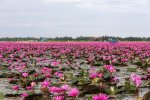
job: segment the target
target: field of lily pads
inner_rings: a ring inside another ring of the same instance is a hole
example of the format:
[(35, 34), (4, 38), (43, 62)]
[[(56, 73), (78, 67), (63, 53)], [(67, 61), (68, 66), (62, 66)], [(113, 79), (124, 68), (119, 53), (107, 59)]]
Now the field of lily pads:
[(150, 100), (150, 42), (121, 42), (117, 43), (101, 42), (1, 42), (0, 45), (0, 100)]

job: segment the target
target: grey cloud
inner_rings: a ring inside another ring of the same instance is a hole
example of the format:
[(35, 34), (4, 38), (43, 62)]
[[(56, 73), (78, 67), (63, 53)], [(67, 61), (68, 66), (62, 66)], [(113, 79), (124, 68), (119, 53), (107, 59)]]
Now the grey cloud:
[(148, 0), (73, 0), (19, 0), (0, 0), (0, 37), (4, 37), (11, 36), (9, 37), (22, 36), (46, 37), (67, 36), (72, 36), (74, 37), (82, 35), (85, 36), (98, 36), (105, 35), (128, 36), (150, 36), (150, 31), (148, 26), (150, 26), (150, 5)]

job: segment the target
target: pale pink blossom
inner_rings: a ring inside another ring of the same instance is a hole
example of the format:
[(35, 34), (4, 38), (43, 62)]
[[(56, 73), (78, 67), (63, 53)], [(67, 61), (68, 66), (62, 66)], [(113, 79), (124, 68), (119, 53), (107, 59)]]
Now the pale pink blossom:
[(13, 86), (12, 85), (12, 90), (18, 91), (19, 90), (19, 86), (17, 85)]
[(56, 61), (54, 61), (50, 63), (52, 64), (50, 65), (54, 66), (58, 66), (60, 63)]
[(46, 81), (42, 82), (42, 86), (45, 87), (49, 87), (50, 86), (50, 82), (45, 80)]
[(35, 82), (31, 82), (31, 87), (35, 87), (36, 85), (36, 83)]
[(22, 73), (22, 76), (26, 78), (27, 76), (28, 78), (28, 73)]
[(95, 73), (88, 73), (90, 74), (89, 77), (89, 78), (93, 78), (92, 79), (97, 77), (98, 75), (98, 74), (94, 72)]
[(62, 96), (58, 96), (54, 97), (54, 100), (64, 100), (64, 97)]
[(54, 87), (50, 87), (49, 90), (51, 93), (60, 93), (64, 90), (63, 89), (58, 87), (52, 86)]
[(22, 93), (21, 97), (22, 96), (23, 97), (27, 97), (28, 95), (28, 93)]
[(106, 68), (109, 72), (114, 73), (116, 72), (116, 68), (114, 66), (110, 65), (105, 65), (104, 68)]
[(147, 69), (148, 73), (150, 73), (150, 68)]
[(109, 97), (105, 94), (97, 94), (99, 95), (95, 95), (91, 98), (93, 98), (93, 100), (108, 100)]
[(135, 87), (139, 87), (142, 83), (141, 76), (137, 75), (134, 73), (133, 72), (130, 76), (131, 81), (133, 81), (133, 83), (137, 86)]
[(75, 97), (77, 97), (79, 94), (79, 90), (76, 88), (71, 88), (68, 92), (68, 96)]
[(60, 87), (64, 90), (66, 90), (70, 89), (70, 86), (69, 85), (63, 85)]

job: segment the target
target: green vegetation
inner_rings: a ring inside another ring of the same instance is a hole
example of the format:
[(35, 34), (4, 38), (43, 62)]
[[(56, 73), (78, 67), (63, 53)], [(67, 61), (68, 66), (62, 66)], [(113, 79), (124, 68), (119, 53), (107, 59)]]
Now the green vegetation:
[(137, 68), (128, 68), (127, 71), (132, 72), (136, 72), (137, 70)]
[(43, 41), (41, 42), (48, 41), (111, 41), (109, 40), (114, 39), (118, 41), (150, 41), (150, 37), (144, 38), (146, 37), (126, 37), (124, 38), (120, 37), (108, 36), (94, 37), (85, 37), (81, 36), (79, 37), (74, 38), (72, 37), (60, 37), (50, 38), (46, 37), (48, 38), (42, 37), (38, 38), (30, 37), (17, 37), (11, 38), (7, 37), (3, 38), (0, 38), (0, 41)]

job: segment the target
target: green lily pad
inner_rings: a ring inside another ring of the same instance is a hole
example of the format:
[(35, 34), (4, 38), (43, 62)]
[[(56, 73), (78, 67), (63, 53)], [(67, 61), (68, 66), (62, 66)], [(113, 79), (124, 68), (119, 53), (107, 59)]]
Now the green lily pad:
[(3, 93), (1, 91), (0, 93), (0, 100), (3, 100), (5, 97)]

